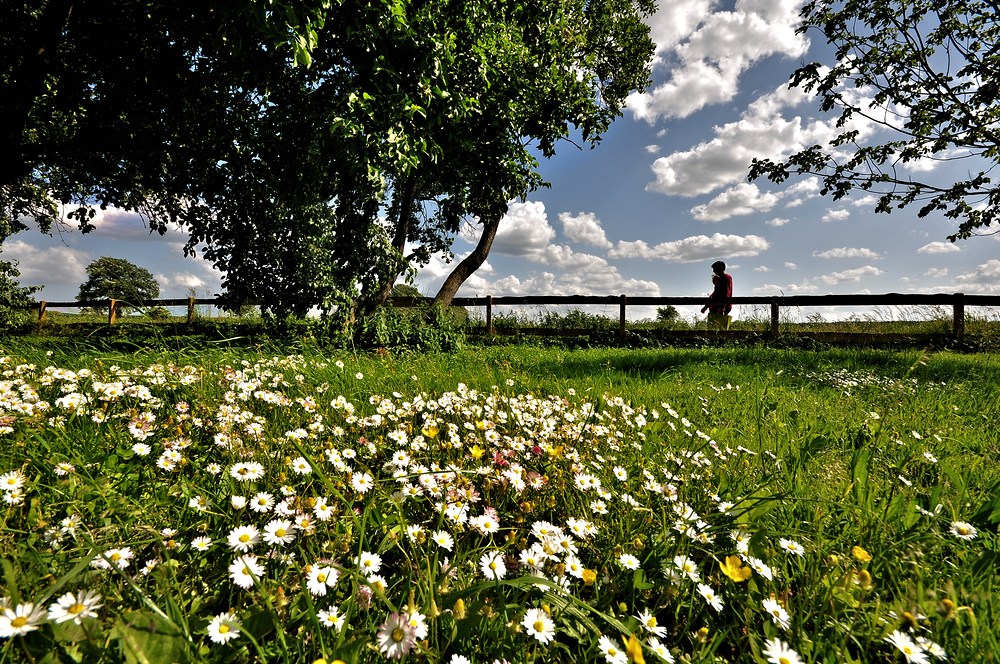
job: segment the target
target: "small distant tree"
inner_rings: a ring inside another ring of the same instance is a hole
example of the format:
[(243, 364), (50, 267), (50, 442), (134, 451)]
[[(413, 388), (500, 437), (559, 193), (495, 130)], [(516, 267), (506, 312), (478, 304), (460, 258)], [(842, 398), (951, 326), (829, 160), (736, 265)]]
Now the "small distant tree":
[(134, 306), (145, 300), (158, 298), (160, 293), (159, 285), (151, 272), (124, 259), (107, 257), (102, 257), (89, 264), (86, 269), (88, 280), (80, 286), (77, 301), (112, 299), (118, 300), (123, 307)]
[(672, 305), (668, 305), (664, 307), (658, 307), (656, 313), (656, 321), (663, 323), (672, 323), (677, 321), (680, 317), (680, 312)]

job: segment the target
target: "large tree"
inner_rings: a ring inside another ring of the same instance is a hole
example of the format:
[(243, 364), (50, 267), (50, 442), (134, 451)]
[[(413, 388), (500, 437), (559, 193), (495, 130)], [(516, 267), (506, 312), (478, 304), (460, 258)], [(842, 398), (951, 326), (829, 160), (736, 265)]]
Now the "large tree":
[(159, 284), (149, 270), (136, 265), (125, 259), (109, 257), (102, 257), (91, 262), (86, 269), (88, 280), (81, 285), (76, 299), (80, 302), (107, 299), (119, 300), (123, 306), (140, 306), (143, 301), (158, 298), (160, 293)]
[[(472, 220), (485, 226), (476, 256), (481, 263), (508, 203), (541, 185), (535, 154), (550, 156), (561, 139), (572, 137), (593, 146), (620, 111), (626, 94), (647, 84), (652, 44), (641, 18), (653, 10), (652, 0), (533, 0), (527, 1), (385, 0), (332, 4), (320, 20), (309, 20), (309, 67), (300, 67), (302, 49), (279, 48), (257, 15), (222, 10), (213, 2), (163, 3), (109, 0), (110, 9), (73, 10), (62, 27), (61, 49), (49, 64), (48, 85), (35, 96), (17, 154), (27, 156), (28, 173), (14, 183), (35, 185), (32, 191), (84, 206), (78, 218), (86, 226), (93, 203), (140, 210), (157, 230), (174, 221), (191, 231), (189, 251), (202, 253), (226, 274), (224, 288), (234, 304), (263, 297), (275, 313), (302, 313), (316, 304), (326, 310), (370, 310), (386, 296), (398, 275), (450, 246), (463, 221)], [(24, 28), (41, 24), (38, 12), (26, 12)], [(108, 33), (124, 35), (112, 49), (105, 42)]]
[[(839, 199), (858, 189), (877, 194), (879, 213), (917, 204), (920, 218), (938, 210), (959, 224), (949, 239), (953, 241), (977, 234), (995, 222), (1000, 209), (1000, 188), (990, 174), (1000, 162), (1000, 6), (990, 0), (812, 0), (801, 9), (801, 32), (820, 31), (835, 49), (835, 63), (828, 66), (815, 62), (802, 66), (792, 75), (791, 84), (818, 94), (823, 110), (839, 113), (838, 126), (845, 127), (852, 118), (864, 119), (893, 133), (885, 142), (859, 142), (859, 131), (846, 129), (826, 145), (813, 145), (782, 160), (758, 159), (750, 167), (750, 179), (764, 176), (780, 184), (792, 174), (813, 174), (822, 177), (822, 193)], [(916, 160), (969, 161), (965, 177), (954, 182), (937, 182), (923, 169), (908, 169)]]

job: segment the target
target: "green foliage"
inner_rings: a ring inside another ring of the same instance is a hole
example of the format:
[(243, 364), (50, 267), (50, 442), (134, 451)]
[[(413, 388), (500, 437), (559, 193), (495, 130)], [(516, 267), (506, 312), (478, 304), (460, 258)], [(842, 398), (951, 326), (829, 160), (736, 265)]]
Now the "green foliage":
[[(1000, 10), (995, 3), (970, 0), (943, 3), (932, 0), (888, 0), (876, 2), (841, 2), (837, 0), (812, 0), (803, 7), (800, 32), (820, 31), (835, 50), (834, 63), (807, 63), (793, 74), (790, 84), (818, 94), (823, 110), (839, 112), (837, 127), (843, 131), (826, 145), (813, 145), (779, 162), (755, 158), (750, 170), (751, 179), (765, 176), (775, 182), (784, 182), (792, 173), (821, 175), (823, 184), (821, 192), (839, 200), (858, 188), (878, 195), (877, 212), (887, 212), (917, 203), (919, 218), (938, 211), (960, 223), (951, 240), (966, 238), (993, 224), (1000, 209), (1000, 190), (990, 173), (998, 163), (1000, 108)], [(974, 159), (966, 179), (949, 184), (913, 178), (917, 171), (906, 169), (911, 161), (941, 159)], [(895, 137), (880, 144), (867, 144), (852, 122), (856, 118), (890, 129)]]
[(583, 329), (591, 331), (610, 331), (618, 329), (618, 320), (610, 317), (598, 314), (593, 314), (575, 308), (563, 313), (552, 311), (546, 311), (542, 313), (538, 324), (543, 328), (560, 329)]
[(680, 320), (681, 315), (674, 305), (668, 305), (665, 307), (658, 307), (656, 311), (656, 319), (658, 322), (671, 324)]
[(33, 301), (32, 296), (41, 288), (34, 286), (21, 286), (18, 280), (20, 272), (17, 268), (17, 262), (0, 261), (0, 329), (8, 330), (22, 325), (33, 315), (27, 309)]
[(359, 320), (355, 326), (353, 340), (356, 347), (362, 349), (384, 349), (394, 351), (436, 352), (449, 352), (461, 347), (465, 340), (465, 334), (461, 321), (457, 321), (448, 309), (436, 305), (406, 310), (388, 306), (381, 307), (372, 314)]
[(76, 299), (80, 302), (111, 299), (119, 300), (122, 307), (137, 307), (143, 301), (158, 298), (160, 293), (159, 285), (149, 270), (138, 266), (125, 259), (106, 257), (102, 257), (90, 263), (86, 269), (88, 280), (81, 285)]
[[(0, 203), (13, 220), (30, 210), (45, 224), (45, 199), (77, 206), (71, 216), (88, 231), (97, 205), (141, 211), (153, 230), (163, 233), (174, 222), (190, 231), (187, 252), (202, 255), (226, 275), (223, 286), (233, 307), (261, 299), (278, 320), (317, 308), (347, 319), (377, 307), (397, 275), (449, 249), (463, 219), (499, 219), (509, 202), (543, 185), (535, 154), (550, 156), (564, 138), (595, 146), (621, 112), (627, 94), (648, 84), (653, 46), (644, 18), (656, 8), (650, 0), (491, 2), (377, 2), (373, 3), (257, 2), (238, 9), (225, 2), (110, 0), (82, 11), (65, 2), (3, 4), (0, 10), (0, 78), (17, 84), (0, 102)], [(126, 35), (113, 45), (106, 34)]]

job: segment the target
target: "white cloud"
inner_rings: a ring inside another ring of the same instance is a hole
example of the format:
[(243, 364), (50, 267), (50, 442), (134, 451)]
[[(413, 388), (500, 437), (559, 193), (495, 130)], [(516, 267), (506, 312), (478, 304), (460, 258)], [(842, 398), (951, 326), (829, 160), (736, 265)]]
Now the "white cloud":
[(993, 259), (979, 265), (974, 272), (958, 275), (955, 279), (955, 283), (965, 292), (988, 293), (1000, 293), (1000, 260)]
[(816, 292), (817, 288), (814, 284), (803, 283), (801, 284), (790, 284), (783, 286), (772, 284), (766, 284), (753, 288), (752, 292), (760, 294), (774, 295), (807, 294)]
[(590, 254), (574, 252), (568, 245), (548, 245), (543, 250), (524, 256), (528, 260), (557, 268), (563, 271), (596, 271), (607, 268), (608, 262), (603, 258)]
[(599, 220), (593, 213), (582, 213), (575, 216), (565, 212), (559, 214), (559, 218), (563, 225), (563, 231), (564, 235), (575, 242), (579, 242), (606, 249), (611, 247), (612, 243), (608, 240)]
[(768, 225), (774, 227), (779, 227), (787, 225), (791, 221), (787, 218), (783, 218), (777, 217), (764, 222)]
[[(164, 236), (150, 230), (148, 223), (139, 213), (115, 208), (110, 208), (103, 210), (96, 208), (95, 217), (90, 221), (96, 228), (89, 234), (95, 237), (105, 237), (117, 240), (154, 241), (160, 241), (181, 236), (186, 240), (187, 234), (179, 225), (169, 225)], [(76, 222), (68, 222), (69, 226), (73, 229), (77, 226)], [(70, 211), (71, 206), (66, 206), (65, 212)], [(71, 230), (63, 230), (71, 233), (79, 231)]]
[(917, 251), (917, 253), (931, 254), (954, 253), (961, 251), (960, 247), (956, 243), (936, 241), (927, 244), (921, 247)]
[(556, 233), (548, 221), (543, 202), (511, 202), (507, 213), (501, 220), (491, 251), (501, 254), (516, 256), (526, 256), (544, 250)]
[(851, 201), (851, 204), (857, 207), (867, 207), (874, 206), (878, 201), (878, 197), (871, 194), (867, 194), (855, 200)]
[(749, 166), (754, 157), (780, 159), (810, 145), (826, 143), (844, 130), (859, 130), (859, 141), (864, 139), (872, 132), (872, 123), (857, 116), (843, 128), (836, 127), (836, 118), (824, 121), (804, 120), (798, 116), (786, 120), (782, 111), (813, 100), (813, 96), (799, 89), (782, 85), (773, 91), (760, 97), (752, 103), (737, 121), (714, 127), (714, 137), (691, 148), (656, 159), (651, 166), (656, 180), (646, 185), (647, 190), (671, 195), (690, 196), (702, 195), (746, 179)]
[(848, 282), (858, 282), (867, 277), (879, 276), (883, 271), (873, 266), (864, 266), (864, 267), (847, 270), (840, 272), (836, 272), (826, 275), (820, 276), (819, 279), (825, 283), (832, 285)]
[(660, 146), (656, 144), (650, 144), (645, 146), (644, 150), (650, 154), (655, 154), (660, 151)]
[(835, 258), (854, 258), (879, 259), (883, 257), (873, 250), (865, 248), (859, 248), (841, 247), (820, 252), (815, 250), (812, 254), (813, 257), (828, 259)]
[(762, 265), (752, 269), (756, 272), (765, 273), (770, 271), (768, 267), (763, 265)]
[(489, 294), (511, 296), (546, 295), (615, 295), (624, 293), (630, 296), (659, 296), (661, 293), (657, 283), (646, 280), (624, 278), (612, 266), (609, 269), (593, 275), (580, 273), (560, 274), (549, 272), (521, 277), (510, 275), (494, 280), (488, 280), (476, 273), (462, 286), (459, 294), (463, 296), (483, 296)]
[(754, 235), (742, 236), (717, 234), (710, 236), (700, 235), (688, 237), (680, 240), (661, 243), (651, 247), (645, 241), (619, 242), (609, 253), (610, 258), (643, 258), (685, 263), (711, 259), (744, 256), (755, 256), (768, 249), (770, 245), (766, 239)]
[(849, 218), (851, 214), (849, 210), (845, 209), (837, 209), (833, 210), (829, 210), (821, 217), (821, 221), (826, 222), (841, 221)]
[(20, 240), (7, 240), (2, 247), (3, 259), (18, 261), (18, 269), (21, 274), (20, 283), (24, 285), (57, 285), (70, 286), (76, 291), (79, 285), (86, 281), (86, 267), (93, 259), (85, 252), (63, 246), (40, 248)]
[(738, 1), (733, 11), (714, 11), (716, 2), (683, 0), (661, 4), (661, 9), (650, 19), (651, 35), (657, 45), (655, 63), (657, 70), (670, 68), (670, 80), (655, 86), (651, 92), (630, 95), (627, 103), (637, 117), (652, 122), (661, 117), (684, 118), (708, 105), (729, 101), (737, 94), (740, 75), (760, 59), (777, 54), (795, 58), (803, 55), (808, 47), (808, 41), (796, 31), (799, 2)]
[(200, 277), (191, 273), (178, 273), (176, 272), (169, 276), (160, 272), (155, 277), (162, 286), (171, 286), (185, 288), (200, 288), (206, 285), (205, 281)]
[(785, 190), (785, 195), (790, 196), (803, 196), (811, 198), (818, 196), (821, 189), (818, 177), (807, 177), (788, 186)]
[(768, 211), (774, 207), (780, 199), (780, 195), (768, 192), (762, 192), (755, 184), (743, 182), (721, 193), (707, 204), (695, 206), (691, 211), (696, 220), (708, 222), (717, 222), (734, 216), (750, 214), (754, 212)]
[(949, 272), (947, 268), (932, 268), (927, 270), (924, 274), (925, 277), (936, 278), (943, 277), (947, 276)]
[(785, 269), (792, 270), (796, 270), (798, 269), (798, 265), (796, 263), (792, 262), (785, 262), (783, 265)]

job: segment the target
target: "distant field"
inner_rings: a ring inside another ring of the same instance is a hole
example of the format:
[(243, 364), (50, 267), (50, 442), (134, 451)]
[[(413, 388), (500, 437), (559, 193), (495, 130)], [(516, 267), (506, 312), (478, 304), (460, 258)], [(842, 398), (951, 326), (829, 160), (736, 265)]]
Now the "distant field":
[(0, 393), (3, 597), (0, 615), (0, 661), (191, 661), (378, 662), (397, 655), (420, 662), (637, 662), (987, 662), (1000, 660), (998, 573), (1000, 566), (1000, 355), (751, 348), (569, 350), (512, 346), (467, 349), (445, 354), (354, 353), (278, 348), (114, 351), (48, 338), (0, 342)]

